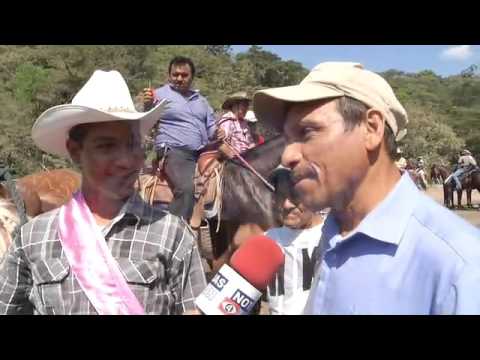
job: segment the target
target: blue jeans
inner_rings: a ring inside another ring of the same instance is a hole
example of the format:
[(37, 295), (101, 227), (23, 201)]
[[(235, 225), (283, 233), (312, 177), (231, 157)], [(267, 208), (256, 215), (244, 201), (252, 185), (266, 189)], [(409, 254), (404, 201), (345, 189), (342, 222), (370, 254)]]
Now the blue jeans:
[(182, 217), (188, 222), (192, 215), (195, 202), (194, 195), (194, 179), (196, 167), (196, 163), (198, 158), (198, 152), (184, 149), (174, 148), (170, 148), (165, 157), (165, 171), (167, 176), (173, 187), (174, 198), (169, 207), (169, 211), (173, 214)]

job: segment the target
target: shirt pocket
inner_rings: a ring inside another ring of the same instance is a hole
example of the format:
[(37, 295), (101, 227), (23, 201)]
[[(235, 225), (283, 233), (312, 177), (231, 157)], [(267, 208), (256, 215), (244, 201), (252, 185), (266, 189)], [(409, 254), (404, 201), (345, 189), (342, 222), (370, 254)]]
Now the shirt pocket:
[(32, 266), (32, 272), (35, 288), (38, 294), (38, 301), (37, 306), (40, 305), (40, 312), (53, 315), (58, 314), (65, 314), (68, 300), (67, 296), (64, 294), (66, 283), (66, 279), (70, 273), (70, 267), (66, 259), (58, 258), (50, 258), (36, 261)]
[(127, 283), (139, 301), (145, 308), (147, 313), (156, 301), (157, 293), (164, 288), (166, 281), (164, 267), (160, 261), (144, 260), (135, 260), (124, 258), (115, 260), (119, 263), (119, 267)]

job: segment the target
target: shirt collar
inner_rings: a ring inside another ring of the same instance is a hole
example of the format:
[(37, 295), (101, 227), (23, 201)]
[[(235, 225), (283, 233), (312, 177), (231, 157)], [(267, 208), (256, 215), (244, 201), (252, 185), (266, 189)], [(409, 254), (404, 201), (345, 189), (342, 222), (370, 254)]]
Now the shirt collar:
[(355, 235), (361, 233), (373, 239), (396, 245), (400, 243), (403, 234), (420, 195), (418, 190), (408, 174), (405, 173), (386, 197), (370, 212), (350, 234), (343, 238), (339, 235), (339, 227), (332, 213), (328, 215), (323, 228), (324, 233), (328, 241), (335, 239), (330, 245), (333, 247), (338, 243), (349, 239)]
[[(193, 99), (195, 97), (199, 96), (199, 90), (197, 89), (189, 89), (190, 93), (188, 97), (184, 97), (187, 98), (189, 100)], [(169, 88), (170, 90), (179, 95), (183, 97), (183, 95), (175, 89), (173, 85), (169, 83), (168, 82)]]
[(143, 217), (144, 212), (146, 203), (144, 201), (136, 191), (135, 193), (131, 195), (127, 201), (123, 206), (120, 212), (126, 214), (130, 214), (134, 216), (139, 220)]

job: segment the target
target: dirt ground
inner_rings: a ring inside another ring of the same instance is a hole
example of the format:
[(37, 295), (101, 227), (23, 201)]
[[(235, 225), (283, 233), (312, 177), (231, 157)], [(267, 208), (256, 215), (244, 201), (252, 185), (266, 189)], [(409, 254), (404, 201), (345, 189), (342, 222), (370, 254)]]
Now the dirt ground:
[[(454, 212), (468, 221), (474, 225), (480, 228), (480, 208), (479, 210), (480, 202), (480, 194), (476, 189), (472, 193), (472, 203), (475, 209), (454, 210)], [(439, 203), (443, 205), (443, 189), (441, 185), (433, 185), (427, 189), (427, 194)], [(466, 207), (466, 194), (464, 191), (462, 198), (462, 205)], [(457, 198), (455, 193), (454, 200), (457, 205)]]

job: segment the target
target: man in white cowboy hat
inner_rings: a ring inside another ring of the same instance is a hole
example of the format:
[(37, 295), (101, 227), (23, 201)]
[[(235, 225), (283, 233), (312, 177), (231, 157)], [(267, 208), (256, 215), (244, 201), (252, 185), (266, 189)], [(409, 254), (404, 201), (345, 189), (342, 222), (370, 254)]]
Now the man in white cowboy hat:
[(144, 107), (147, 109), (163, 99), (170, 100), (169, 108), (164, 112), (159, 120), (155, 142), (158, 160), (165, 159), (165, 172), (173, 188), (174, 198), (169, 207), (170, 212), (186, 219), (190, 219), (193, 211), (194, 203), (194, 178), (197, 161), (200, 153), (209, 143), (222, 138), (222, 134), (217, 132), (216, 120), (213, 111), (206, 98), (200, 95), (199, 91), (191, 88), (195, 73), (195, 67), (192, 60), (178, 55), (170, 61), (168, 69), (168, 84), (156, 89), (144, 89)]
[(294, 188), (301, 202), (314, 211), (329, 207), (331, 211), (325, 220), (321, 236), (322, 249), (315, 263), (315, 275), (305, 313), (310, 314), (451, 314), (480, 313), (480, 231), (420, 192), (407, 174), (401, 175), (394, 163), (397, 143), (404, 135), (408, 117), (388, 83), (379, 75), (365, 69), (361, 64), (345, 62), (325, 62), (316, 66), (299, 85), (259, 91), (254, 96), (254, 109), (259, 121), (275, 123), (283, 130), (288, 142), (282, 157), (282, 164), (292, 170)]
[(165, 109), (164, 101), (148, 112), (142, 113), (136, 111), (125, 80), (117, 71), (96, 71), (70, 103), (45, 110), (33, 125), (32, 136), (36, 145), (43, 151), (60, 156), (69, 157), (79, 166), (82, 174), (81, 188), (66, 205), (36, 217), (23, 226), (0, 265), (0, 314), (178, 314), (194, 309), (194, 298), (207, 286), (194, 234), (182, 219), (164, 211), (153, 208), (143, 201), (133, 187), (143, 165), (144, 155), (142, 140)]
[(219, 121), (219, 127), (223, 130), (225, 137), (224, 141), (228, 144), (221, 144), (219, 150), (228, 158), (233, 158), (236, 153), (242, 153), (255, 146), (255, 142), (250, 131), (248, 123), (245, 119), (251, 100), (246, 91), (240, 91), (228, 96), (221, 107), (225, 112)]

